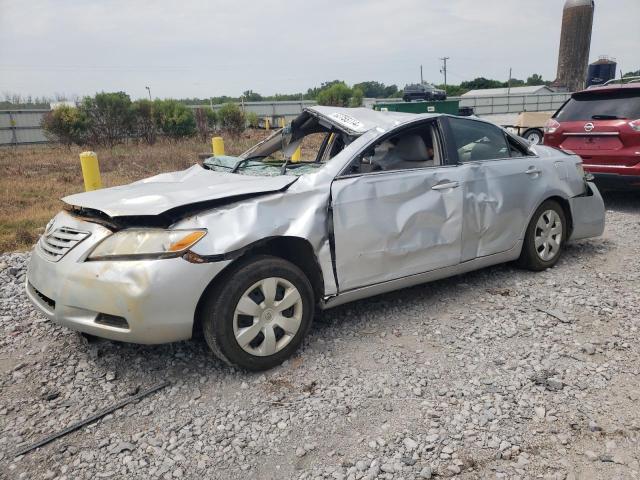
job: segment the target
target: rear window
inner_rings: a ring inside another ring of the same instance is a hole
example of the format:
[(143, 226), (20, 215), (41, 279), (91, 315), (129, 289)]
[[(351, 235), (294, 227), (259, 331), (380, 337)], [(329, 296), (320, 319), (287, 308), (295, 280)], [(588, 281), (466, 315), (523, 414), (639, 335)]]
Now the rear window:
[(554, 117), (559, 122), (573, 121), (592, 120), (595, 115), (597, 117), (629, 119), (633, 120), (640, 119), (640, 89), (629, 92), (591, 93), (584, 93), (576, 95), (568, 101)]

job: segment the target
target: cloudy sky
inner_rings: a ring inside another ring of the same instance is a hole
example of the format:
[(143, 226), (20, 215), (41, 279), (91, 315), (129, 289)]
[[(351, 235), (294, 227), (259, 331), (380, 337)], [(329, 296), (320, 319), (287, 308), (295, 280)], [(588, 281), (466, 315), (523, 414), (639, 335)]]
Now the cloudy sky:
[[(103, 91), (125, 90), (134, 98), (145, 96), (148, 85), (154, 97), (206, 97), (226, 94), (237, 95), (248, 88), (263, 94), (303, 91), (326, 80), (341, 79), (351, 83), (372, 79), (401, 86), (419, 80), (419, 65), (423, 64), (425, 80), (442, 82), (439, 57), (449, 56), (449, 82), (454, 83), (480, 76), (506, 80), (511, 66), (515, 78), (525, 78), (535, 71), (552, 80), (555, 76), (563, 0), (326, 0), (319, 2), (284, 0), (257, 1), (237, 0), (0, 0), (0, 92), (40, 95), (83, 95)], [(596, 0), (591, 60), (603, 54), (616, 57), (624, 71), (640, 69), (640, 0)]]

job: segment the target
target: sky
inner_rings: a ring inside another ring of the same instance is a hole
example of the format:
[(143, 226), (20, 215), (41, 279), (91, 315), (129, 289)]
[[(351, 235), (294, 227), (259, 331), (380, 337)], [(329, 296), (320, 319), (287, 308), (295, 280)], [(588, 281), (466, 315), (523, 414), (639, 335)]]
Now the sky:
[[(440, 58), (448, 56), (448, 83), (456, 83), (482, 76), (506, 81), (510, 67), (514, 78), (524, 79), (535, 72), (550, 80), (555, 79), (563, 0), (327, 0), (321, 1), (287, 0), (254, 1), (184, 0), (0, 0), (0, 93), (9, 92), (37, 96), (87, 96), (99, 91), (126, 91), (133, 99), (148, 96), (147, 85), (154, 97), (186, 97), (237, 96), (249, 88), (264, 95), (299, 92), (328, 80), (341, 79), (350, 84), (371, 79), (400, 86), (419, 81), (419, 66), (423, 64), (425, 80), (442, 83)], [(614, 56), (625, 72), (640, 68), (640, 0), (597, 0), (590, 57), (593, 62), (600, 55)]]

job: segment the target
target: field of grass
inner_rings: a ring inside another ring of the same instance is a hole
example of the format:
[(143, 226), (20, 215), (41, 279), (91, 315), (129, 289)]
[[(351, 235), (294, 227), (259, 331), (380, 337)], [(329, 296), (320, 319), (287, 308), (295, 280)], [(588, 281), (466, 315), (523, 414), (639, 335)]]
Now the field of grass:
[[(29, 249), (35, 242), (48, 221), (62, 206), (61, 197), (84, 190), (79, 158), (80, 147), (67, 148), (59, 145), (0, 147), (0, 252)], [(125, 184), (160, 173), (184, 169), (198, 162), (197, 154), (211, 151), (211, 143), (191, 139), (177, 142), (161, 141), (152, 146), (132, 144), (97, 150), (103, 186), (107, 187)], [(237, 139), (225, 138), (226, 153), (232, 155), (240, 153), (266, 136), (265, 130), (246, 131)]]

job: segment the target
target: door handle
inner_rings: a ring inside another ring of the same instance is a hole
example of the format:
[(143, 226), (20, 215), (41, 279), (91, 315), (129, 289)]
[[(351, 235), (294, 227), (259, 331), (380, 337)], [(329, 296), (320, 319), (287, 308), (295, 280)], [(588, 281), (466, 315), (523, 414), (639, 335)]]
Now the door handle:
[(459, 183), (456, 181), (452, 182), (442, 183), (437, 184), (432, 187), (432, 190), (445, 190), (459, 187)]
[(538, 174), (542, 173), (542, 170), (532, 166), (527, 170), (524, 172), (529, 175)]

